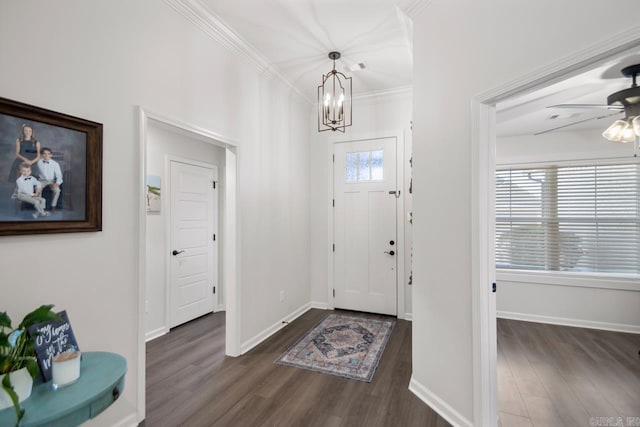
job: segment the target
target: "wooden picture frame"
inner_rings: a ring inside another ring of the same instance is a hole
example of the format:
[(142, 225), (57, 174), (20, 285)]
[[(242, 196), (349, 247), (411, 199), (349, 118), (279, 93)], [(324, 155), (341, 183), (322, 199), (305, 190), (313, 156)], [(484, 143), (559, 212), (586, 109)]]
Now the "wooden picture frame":
[(53, 233), (94, 232), (102, 230), (102, 146), (103, 128), (102, 124), (33, 106), (0, 97), (0, 236)]

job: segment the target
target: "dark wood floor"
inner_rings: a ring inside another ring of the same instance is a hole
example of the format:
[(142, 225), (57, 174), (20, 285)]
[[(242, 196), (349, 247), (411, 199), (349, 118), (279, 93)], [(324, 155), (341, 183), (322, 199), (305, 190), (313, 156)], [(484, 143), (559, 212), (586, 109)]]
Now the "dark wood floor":
[[(224, 313), (209, 315), (173, 330), (167, 335), (147, 344), (147, 417), (145, 425), (149, 427), (178, 426), (446, 426), (446, 422), (407, 390), (411, 372), (411, 322), (398, 320), (371, 384), (325, 374), (273, 364), (277, 357), (330, 312), (319, 310), (311, 310), (244, 356), (234, 358), (224, 357)], [(640, 423), (640, 335), (629, 334), (498, 319), (498, 401), (501, 426), (587, 426), (605, 422), (616, 422), (620, 416), (624, 426)]]
[[(502, 427), (523, 426), (541, 426), (640, 425), (640, 335), (517, 321), (498, 319), (498, 396), (499, 416)], [(617, 425), (619, 416), (622, 423)]]
[(411, 323), (398, 319), (372, 382), (368, 383), (302, 369), (273, 364), (275, 360), (304, 334), (331, 312), (320, 310), (311, 310), (242, 357), (232, 358), (224, 356), (224, 313), (209, 315), (174, 329), (170, 333), (147, 344), (146, 427), (179, 426), (368, 426), (448, 426), (447, 422), (411, 393), (408, 388), (411, 372)]

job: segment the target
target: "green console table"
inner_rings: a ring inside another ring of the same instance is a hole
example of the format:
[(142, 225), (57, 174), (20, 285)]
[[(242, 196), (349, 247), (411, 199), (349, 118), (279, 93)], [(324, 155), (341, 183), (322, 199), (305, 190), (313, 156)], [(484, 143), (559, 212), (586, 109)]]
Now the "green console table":
[[(91, 418), (95, 417), (112, 404), (120, 395), (124, 388), (124, 376), (126, 372), (126, 360), (121, 356), (113, 353), (103, 352), (82, 352), (81, 371), (79, 379), (71, 385), (53, 390), (50, 382), (44, 383), (39, 379), (34, 381), (32, 395), (21, 404), (26, 412), (20, 427), (34, 427), (38, 426), (57, 427), (71, 427), (76, 426)], [(0, 426), (14, 427), (16, 423), (16, 417), (14, 407), (0, 410)]]

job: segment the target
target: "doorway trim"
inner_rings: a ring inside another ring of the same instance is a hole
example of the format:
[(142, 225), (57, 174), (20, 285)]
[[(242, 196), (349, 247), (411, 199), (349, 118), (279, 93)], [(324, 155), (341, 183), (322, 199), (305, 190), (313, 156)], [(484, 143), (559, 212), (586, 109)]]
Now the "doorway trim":
[(494, 243), (495, 235), (495, 161), (496, 131), (495, 104), (509, 98), (539, 89), (586, 71), (612, 59), (630, 49), (640, 46), (640, 25), (581, 50), (560, 61), (551, 63), (531, 73), (475, 96), (471, 100), (471, 133), (472, 159), (471, 172), (472, 194), (471, 198), (472, 214), (471, 258), (472, 262), (472, 320), (473, 336), (474, 426), (495, 426), (498, 420), (497, 399), (497, 363), (496, 354), (497, 336), (495, 328), (496, 318), (495, 294), (491, 292), (491, 286), (495, 281)]
[(138, 225), (139, 229), (138, 271), (138, 358), (137, 362), (138, 374), (137, 416), (140, 423), (145, 417), (146, 352), (145, 327), (146, 269), (146, 208), (144, 196), (146, 189), (146, 167), (148, 127), (151, 120), (164, 124), (225, 149), (225, 186), (222, 204), (222, 225), (220, 232), (224, 237), (221, 252), (221, 267), (223, 271), (223, 279), (226, 313), (225, 354), (229, 356), (240, 356), (240, 320), (241, 298), (240, 263), (240, 213), (238, 205), (238, 169), (237, 165), (238, 143), (218, 133), (153, 112), (138, 105), (139, 143)]
[(398, 250), (397, 269), (396, 303), (398, 319), (405, 319), (405, 290), (406, 282), (404, 249), (405, 245), (405, 178), (405, 129), (399, 129), (394, 131), (380, 132), (373, 134), (358, 134), (351, 138), (344, 136), (329, 139), (327, 145), (328, 155), (327, 159), (328, 169), (328, 183), (327, 204), (328, 208), (327, 264), (327, 307), (330, 311), (335, 308), (333, 293), (335, 265), (333, 248), (335, 225), (333, 208), (334, 188), (334, 165), (333, 158), (335, 144), (380, 139), (393, 138), (396, 142), (396, 188), (401, 191), (396, 208), (396, 218), (397, 246)]

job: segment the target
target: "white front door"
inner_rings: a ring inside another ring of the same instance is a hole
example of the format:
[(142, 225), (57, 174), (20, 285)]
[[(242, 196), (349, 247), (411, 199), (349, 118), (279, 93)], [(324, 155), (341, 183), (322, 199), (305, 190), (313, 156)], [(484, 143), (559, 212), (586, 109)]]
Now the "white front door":
[(336, 144), (334, 150), (334, 267), (335, 307), (397, 316), (397, 258), (399, 248), (396, 229), (396, 194), (397, 188), (396, 165), (396, 138), (382, 138), (378, 139)]
[(170, 161), (171, 186), (170, 287), (170, 327), (176, 326), (213, 311), (217, 304), (217, 290), (214, 294), (214, 280), (217, 276), (217, 239), (215, 235), (217, 227), (217, 189), (214, 189), (214, 184), (217, 180), (217, 168), (197, 166), (176, 161)]

